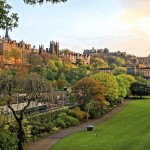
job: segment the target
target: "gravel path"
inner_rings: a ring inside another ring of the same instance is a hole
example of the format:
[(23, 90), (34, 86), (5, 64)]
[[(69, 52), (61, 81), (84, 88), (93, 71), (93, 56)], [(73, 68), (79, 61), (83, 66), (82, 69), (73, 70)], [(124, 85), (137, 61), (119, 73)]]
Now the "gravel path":
[(84, 130), (87, 125), (97, 125), (101, 123), (106, 121), (114, 116), (126, 106), (128, 105), (129, 101), (130, 100), (125, 100), (124, 103), (119, 105), (111, 111), (102, 117), (98, 119), (92, 120), (90, 120), (78, 126), (72, 127), (65, 129), (59, 131), (51, 135), (45, 137), (37, 141), (25, 146), (25, 150), (48, 150), (57, 142), (61, 139), (75, 132), (82, 130)]

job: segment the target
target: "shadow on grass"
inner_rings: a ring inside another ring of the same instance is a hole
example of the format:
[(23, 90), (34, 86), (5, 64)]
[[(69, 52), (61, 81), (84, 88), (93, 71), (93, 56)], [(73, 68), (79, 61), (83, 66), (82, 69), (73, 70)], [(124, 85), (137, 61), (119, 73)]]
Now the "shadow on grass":
[(141, 99), (140, 96), (134, 96), (129, 98), (131, 99), (129, 100), (150, 100), (150, 96), (143, 96)]

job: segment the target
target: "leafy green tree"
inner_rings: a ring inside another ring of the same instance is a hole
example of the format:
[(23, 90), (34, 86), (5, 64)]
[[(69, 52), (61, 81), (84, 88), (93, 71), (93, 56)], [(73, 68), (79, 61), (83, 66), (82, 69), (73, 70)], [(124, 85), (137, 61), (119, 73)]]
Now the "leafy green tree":
[(126, 84), (127, 97), (130, 95), (130, 87), (133, 82), (136, 82), (135, 78), (134, 77), (134, 76), (126, 74), (122, 74), (117, 76), (120, 77), (123, 79), (125, 86)]
[(39, 4), (43, 4), (45, 2), (50, 2), (54, 4), (54, 3), (65, 2), (68, 0), (22, 0), (27, 4), (31, 4), (32, 5)]
[(110, 64), (109, 66), (114, 69), (115, 68), (118, 66), (114, 63)]
[(135, 78), (137, 81), (137, 82), (145, 84), (150, 85), (150, 80), (144, 78), (140, 76), (136, 76)]
[(58, 79), (62, 80), (66, 80), (66, 78), (63, 72), (62, 72)]
[(17, 27), (18, 26), (18, 22), (19, 18), (17, 14), (15, 13), (11, 13), (11, 11), (10, 11), (12, 8), (7, 2), (6, 0), (0, 0), (0, 28), (3, 29), (7, 29), (5, 28), (12, 30), (13, 27)]
[(125, 65), (125, 60), (123, 58), (117, 57), (116, 58), (114, 63), (118, 66), (122, 66)]
[(110, 104), (111, 105), (115, 104), (116, 103), (117, 103), (119, 96), (120, 92), (119, 94), (119, 86), (117, 81), (114, 75), (107, 73), (98, 73), (92, 76), (92, 77), (97, 80), (98, 80), (100, 85), (104, 86), (105, 89), (104, 94), (104, 95), (106, 99)]
[(55, 65), (59, 70), (63, 68), (63, 65), (61, 61), (57, 61), (56, 59), (55, 64)]
[(123, 74), (127, 74), (127, 69), (123, 67), (116, 67), (115, 69), (114, 67), (113, 74), (116, 75)]
[(101, 58), (91, 58), (91, 62), (92, 70), (93, 73), (98, 73), (99, 72), (99, 68), (108, 68), (108, 66), (107, 62), (106, 62)]
[(71, 50), (67, 49), (63, 49), (62, 48), (61, 53), (66, 54), (71, 54), (73, 52)]
[(42, 64), (42, 57), (41, 56), (37, 54), (34, 54), (30, 56), (30, 60), (29, 60), (31, 65), (34, 67), (37, 66), (41, 66)]
[(66, 80), (58, 79), (57, 82), (58, 89), (64, 89), (64, 87), (67, 83), (67, 81)]
[(135, 83), (132, 83), (130, 88), (132, 95), (135, 95), (140, 96), (141, 100), (142, 98), (142, 96), (146, 96), (150, 95), (150, 86), (149, 85), (137, 82), (133, 82)]
[(85, 65), (81, 65), (79, 66), (77, 67), (79, 68), (73, 68), (69, 70), (64, 72), (66, 79), (70, 84), (74, 84), (79, 80), (83, 78), (88, 76), (88, 71), (86, 66)]
[(58, 72), (58, 69), (56, 65), (55, 66), (55, 61), (53, 60), (49, 60), (47, 64), (48, 69), (49, 68), (54, 72)]
[(50, 68), (46, 68), (45, 70), (45, 74), (44, 75), (47, 80), (54, 80), (54, 79), (55, 74), (54, 73)]
[(124, 98), (127, 96), (126, 83), (122, 77), (118, 76), (116, 76), (117, 81), (119, 86), (119, 94), (120, 92), (119, 97)]
[(89, 77), (85, 77), (87, 78), (84, 78), (80, 80), (74, 85), (73, 90), (73, 94), (75, 95), (76, 99), (79, 103), (81, 105), (82, 109), (84, 109), (86, 104), (90, 102), (91, 100), (95, 100), (95, 101), (99, 102), (99, 104), (103, 105), (104, 101), (104, 97), (103, 92), (104, 94), (104, 89), (102, 85), (100, 85), (98, 81), (93, 78)]
[(125, 65), (125, 60), (122, 58), (113, 56), (109, 56), (107, 59), (109, 65), (113, 64), (113, 63), (117, 65), (117, 66), (121, 66)]
[[(25, 111), (29, 106), (32, 100), (33, 101), (37, 101), (42, 100), (46, 93), (48, 87), (43, 79), (41, 79), (38, 75), (34, 73), (33, 75), (33, 73), (25, 79), (19, 78), (19, 76), (1, 76), (0, 79), (0, 100), (4, 101), (7, 103), (7, 107), (11, 110), (14, 117), (18, 126), (17, 136), (18, 140), (18, 150), (23, 150), (23, 145), (25, 138), (25, 133), (23, 128), (23, 124), (22, 122), (24, 118), (24, 113)], [(24, 100), (26, 103), (20, 111), (19, 114), (16, 111), (12, 106), (14, 98), (15, 94), (16, 96), (15, 98), (18, 99), (18, 103), (20, 97), (17, 97), (18, 89), (21, 94), (24, 94)], [(44, 95), (41, 93), (45, 92), (45, 94)]]
[[(7, 29), (5, 28), (12, 30), (13, 27), (17, 27), (18, 26), (18, 22), (19, 18), (17, 14), (18, 13), (11, 13), (11, 11), (10, 11), (12, 8), (7, 2), (6, 0), (0, 0), (0, 28), (3, 29)], [(53, 4), (56, 3), (65, 2), (68, 0), (22, 0), (27, 4), (33, 5), (38, 4), (43, 4), (45, 2), (49, 2)]]

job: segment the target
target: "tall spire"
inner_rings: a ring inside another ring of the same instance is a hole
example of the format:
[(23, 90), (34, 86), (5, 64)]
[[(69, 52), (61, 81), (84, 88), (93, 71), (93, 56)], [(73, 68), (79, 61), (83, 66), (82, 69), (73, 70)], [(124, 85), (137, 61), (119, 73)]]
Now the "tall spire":
[(5, 35), (5, 39), (9, 39), (8, 30), (8, 28), (6, 28)]

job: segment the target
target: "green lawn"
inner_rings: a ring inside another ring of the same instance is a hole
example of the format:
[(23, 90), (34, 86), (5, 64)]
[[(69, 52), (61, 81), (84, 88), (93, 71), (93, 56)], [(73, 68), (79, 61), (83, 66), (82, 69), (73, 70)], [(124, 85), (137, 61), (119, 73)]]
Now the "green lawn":
[[(128, 106), (125, 107), (123, 111), (122, 111), (114, 117), (106, 122), (101, 124), (94, 127), (94, 131), (89, 132), (87, 131), (82, 131), (75, 133), (68, 137), (61, 140), (55, 145), (50, 149), (53, 150), (150, 150), (150, 97), (147, 97), (147, 99), (139, 100), (134, 100), (130, 102)], [(97, 133), (97, 136), (93, 135)]]

